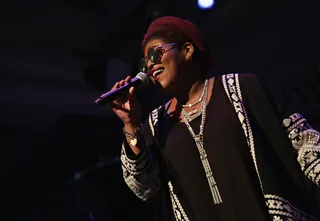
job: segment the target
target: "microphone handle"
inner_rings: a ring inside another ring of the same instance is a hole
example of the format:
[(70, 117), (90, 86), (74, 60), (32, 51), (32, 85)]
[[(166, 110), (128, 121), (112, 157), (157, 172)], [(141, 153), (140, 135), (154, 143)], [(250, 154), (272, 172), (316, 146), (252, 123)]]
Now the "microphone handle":
[(114, 100), (123, 95), (123, 93), (127, 93), (128, 91), (132, 86), (135, 87), (139, 86), (142, 82), (140, 81), (142, 80), (137, 77), (135, 77), (128, 83), (119, 88), (115, 89), (112, 90), (100, 96), (95, 102), (95, 103), (100, 105), (104, 105)]

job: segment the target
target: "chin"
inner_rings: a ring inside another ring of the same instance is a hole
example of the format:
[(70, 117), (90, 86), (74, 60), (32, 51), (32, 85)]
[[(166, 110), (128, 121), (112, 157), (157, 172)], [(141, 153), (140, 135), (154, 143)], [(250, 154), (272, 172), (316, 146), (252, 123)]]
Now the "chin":
[(167, 88), (167, 84), (166, 86), (165, 82), (160, 81), (156, 81), (156, 85), (157, 85), (163, 89), (165, 90)]
[(162, 90), (169, 94), (172, 94), (170, 95), (174, 94), (175, 89), (174, 85), (170, 84), (171, 83), (166, 81), (164, 82), (160, 82), (162, 83), (158, 82), (158, 83)]
[(168, 86), (167, 83), (168, 82), (162, 81), (153, 81), (153, 82), (156, 86), (162, 90), (167, 91)]
[(171, 91), (171, 89), (169, 89), (173, 87), (173, 83), (171, 78), (170, 80), (170, 76), (164, 75), (160, 76), (159, 77), (156, 81), (155, 79), (155, 84), (157, 85), (167, 92)]

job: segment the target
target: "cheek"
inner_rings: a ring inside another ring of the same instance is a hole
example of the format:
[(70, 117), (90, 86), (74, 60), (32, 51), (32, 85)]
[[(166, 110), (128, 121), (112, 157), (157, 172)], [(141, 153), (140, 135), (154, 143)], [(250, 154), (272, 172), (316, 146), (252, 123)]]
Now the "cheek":
[(183, 65), (183, 59), (182, 61), (181, 57), (177, 56), (175, 57), (174, 58), (170, 60), (170, 66), (176, 70), (176, 71), (180, 69)]
[(171, 67), (176, 68), (181, 64), (183, 63), (183, 59), (181, 57), (178, 53), (173, 53), (167, 56), (163, 56), (161, 62), (162, 60), (162, 63)]

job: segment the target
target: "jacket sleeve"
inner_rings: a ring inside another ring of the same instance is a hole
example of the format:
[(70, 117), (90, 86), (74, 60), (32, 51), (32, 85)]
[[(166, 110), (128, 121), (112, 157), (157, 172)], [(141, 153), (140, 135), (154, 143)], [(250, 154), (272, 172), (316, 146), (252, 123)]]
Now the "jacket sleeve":
[[(256, 109), (260, 108), (265, 109), (260, 111), (262, 112), (268, 109), (263, 102), (264, 101), (269, 100), (265, 103), (269, 103), (273, 110), (276, 116), (278, 124), (281, 124), (284, 133), (296, 154), (296, 158), (304, 175), (317, 185), (320, 186), (320, 133), (311, 127), (305, 118), (295, 110), (295, 108), (280, 95), (279, 91), (269, 85), (265, 84), (261, 81), (254, 74), (244, 75), (244, 77), (249, 84), (251, 93), (253, 90), (258, 97), (253, 101), (259, 104), (252, 104)], [(255, 97), (256, 95), (251, 96)]]
[(320, 187), (320, 133), (311, 127), (303, 116), (298, 113), (294, 113), (287, 117), (283, 121), (283, 125), (285, 129), (285, 132), (294, 149), (296, 149), (298, 153), (297, 156), (297, 161), (299, 162), (301, 169), (306, 176), (313, 182)]
[(125, 140), (122, 145), (121, 154), (121, 160), (123, 176), (126, 184), (135, 194), (138, 197), (142, 200), (145, 201), (157, 195), (161, 187), (160, 170), (159, 160), (156, 156), (155, 150), (156, 146), (149, 142), (147, 138), (150, 138), (150, 133), (148, 133), (150, 129), (148, 123), (145, 123), (143, 129), (144, 138), (143, 141), (143, 145), (141, 151), (138, 155), (135, 155)]

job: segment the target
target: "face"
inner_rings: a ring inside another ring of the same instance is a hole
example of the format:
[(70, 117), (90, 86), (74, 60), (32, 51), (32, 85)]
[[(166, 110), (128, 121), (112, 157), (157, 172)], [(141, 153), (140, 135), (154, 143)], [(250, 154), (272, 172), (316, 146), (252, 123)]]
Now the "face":
[[(160, 84), (162, 88), (170, 92), (174, 92), (175, 88), (179, 88), (177, 84), (182, 83), (183, 79), (183, 66), (185, 59), (183, 52), (178, 49), (174, 43), (168, 43), (160, 39), (151, 39), (146, 45), (144, 52), (146, 62), (147, 66), (147, 71), (149, 75), (151, 80), (156, 84)], [(163, 53), (159, 60), (154, 62), (150, 61), (150, 53), (149, 47), (160, 47)]]

